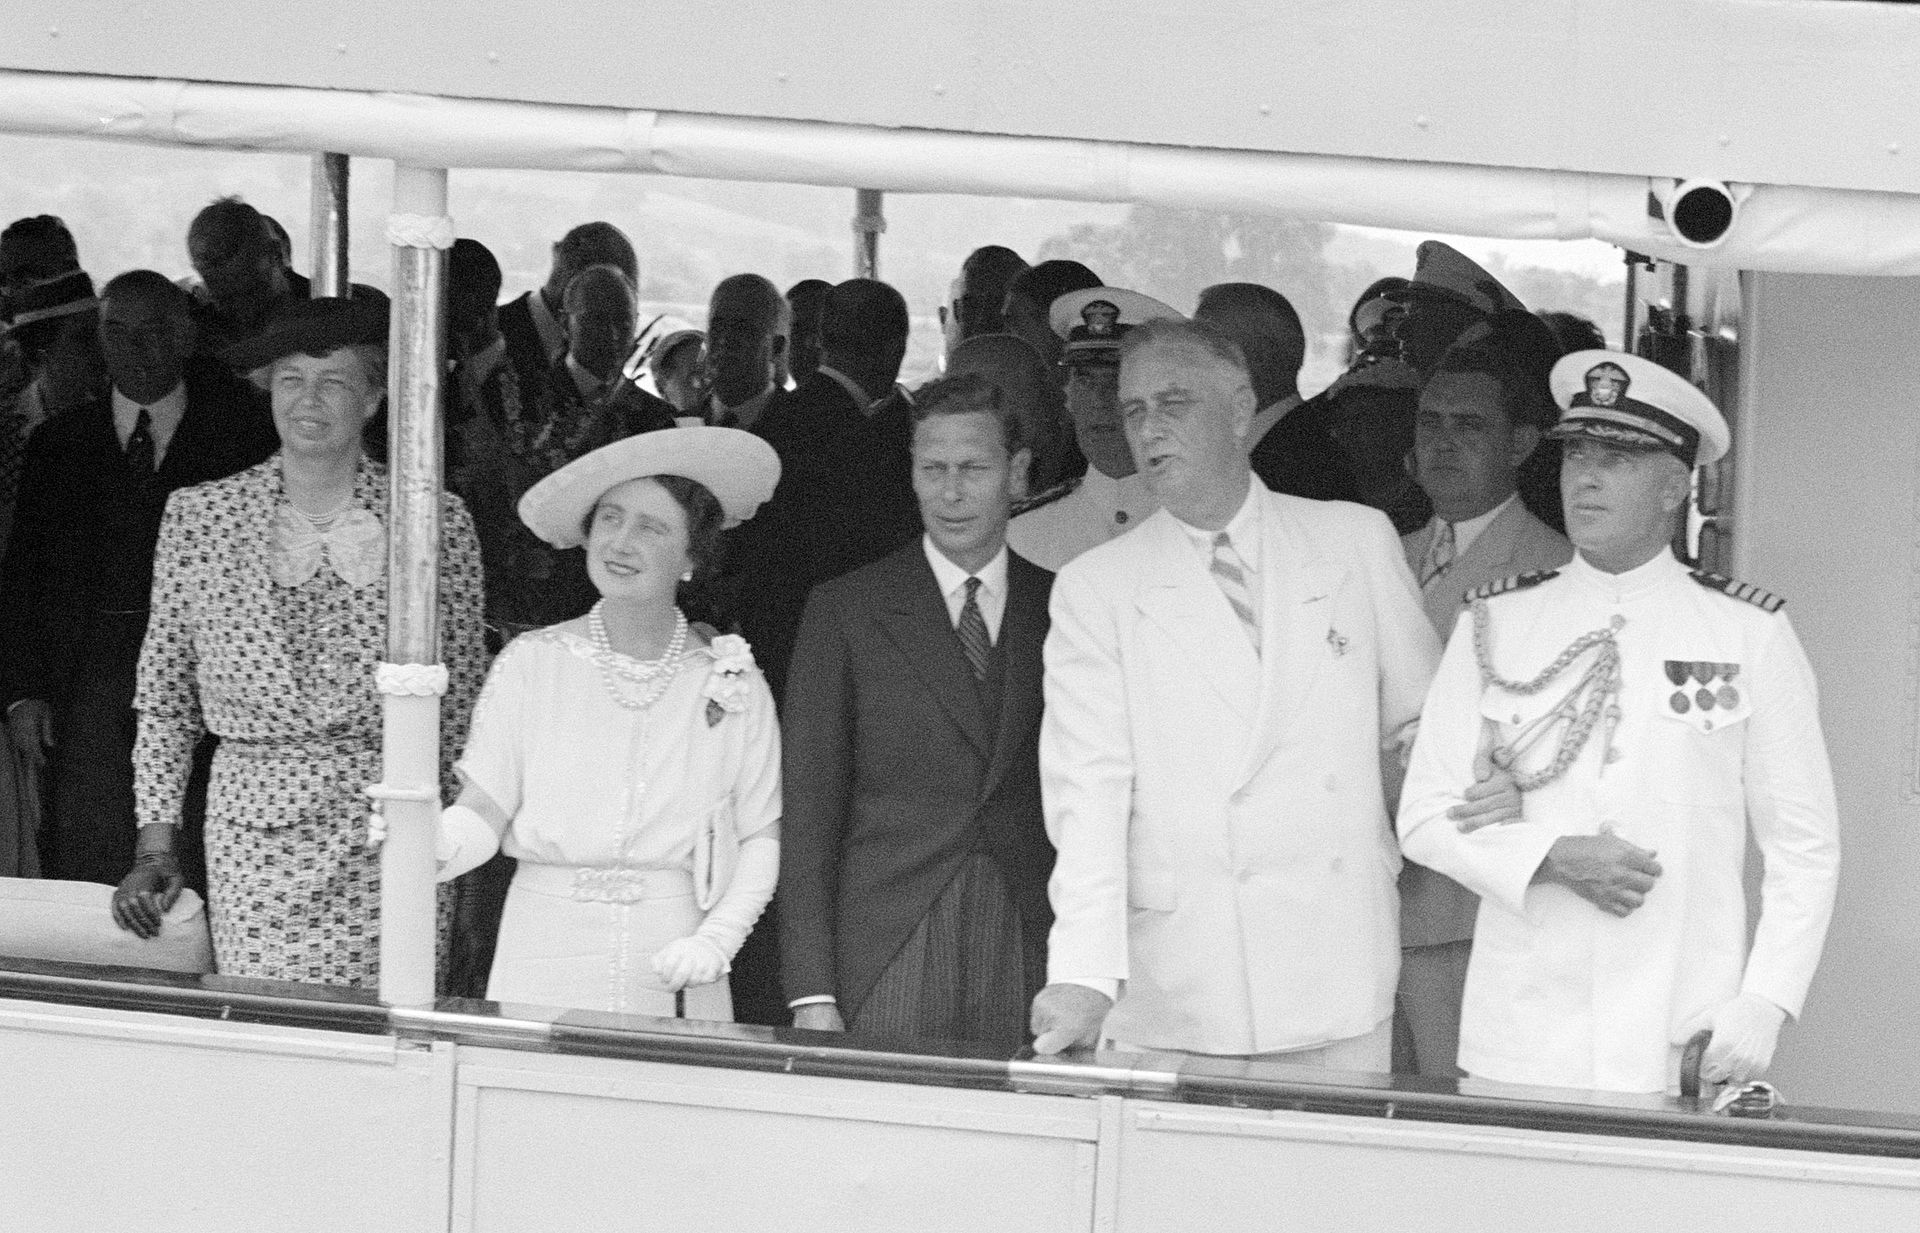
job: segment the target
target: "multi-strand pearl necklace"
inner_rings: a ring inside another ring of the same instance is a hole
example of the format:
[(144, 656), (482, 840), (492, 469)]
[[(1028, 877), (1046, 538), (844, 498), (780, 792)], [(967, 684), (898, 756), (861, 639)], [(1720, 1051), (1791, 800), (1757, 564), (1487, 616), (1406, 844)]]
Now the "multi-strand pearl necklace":
[[(594, 658), (601, 671), (603, 685), (616, 704), (626, 709), (637, 711), (646, 709), (662, 696), (682, 666), (682, 660), (689, 636), (689, 627), (685, 614), (676, 608), (674, 632), (662, 656), (656, 660), (638, 661), (613, 650), (602, 612), (604, 601), (599, 601), (590, 609), (587, 618), (589, 636), (595, 652)], [(640, 687), (639, 697), (630, 696), (622, 688), (622, 680)]]

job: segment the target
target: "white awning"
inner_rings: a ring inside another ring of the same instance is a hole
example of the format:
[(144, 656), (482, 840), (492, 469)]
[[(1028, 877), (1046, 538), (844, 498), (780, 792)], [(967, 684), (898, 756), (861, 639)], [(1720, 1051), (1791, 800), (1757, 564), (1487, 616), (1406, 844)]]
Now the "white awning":
[(1754, 184), (1725, 242), (1705, 251), (1680, 244), (1648, 210), (1649, 192), (1663, 182), (1627, 175), (1026, 137), (409, 95), (0, 71), (0, 131), (230, 149), (342, 153), (426, 166), (652, 173), (697, 178), (783, 182), (873, 189), (1155, 204), (1274, 214), (1328, 222), (1510, 239), (1598, 239), (1692, 265), (1780, 271), (1875, 275), (1920, 275), (1920, 195)]

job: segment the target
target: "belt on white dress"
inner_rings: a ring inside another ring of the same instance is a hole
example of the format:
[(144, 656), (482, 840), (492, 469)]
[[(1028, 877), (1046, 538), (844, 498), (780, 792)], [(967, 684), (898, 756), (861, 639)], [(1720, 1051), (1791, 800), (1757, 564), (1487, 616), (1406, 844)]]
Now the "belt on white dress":
[(693, 880), (690, 872), (682, 869), (571, 866), (540, 863), (522, 860), (515, 874), (515, 882), (535, 893), (584, 901), (626, 903), (693, 896)]

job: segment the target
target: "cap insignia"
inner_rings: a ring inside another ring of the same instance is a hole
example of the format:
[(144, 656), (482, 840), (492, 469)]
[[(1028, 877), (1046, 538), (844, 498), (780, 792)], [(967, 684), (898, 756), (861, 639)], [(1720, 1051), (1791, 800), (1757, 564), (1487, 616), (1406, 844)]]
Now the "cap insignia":
[(1614, 408), (1624, 400), (1631, 383), (1631, 378), (1624, 368), (1614, 362), (1602, 362), (1589, 369), (1585, 375), (1584, 384), (1590, 405), (1602, 408)]

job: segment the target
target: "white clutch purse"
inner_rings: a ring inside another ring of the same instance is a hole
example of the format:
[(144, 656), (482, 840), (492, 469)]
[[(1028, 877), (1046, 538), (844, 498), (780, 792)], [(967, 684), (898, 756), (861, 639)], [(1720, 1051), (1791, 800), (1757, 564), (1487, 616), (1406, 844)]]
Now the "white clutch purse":
[(694, 836), (693, 875), (696, 904), (701, 911), (710, 911), (726, 892), (738, 864), (739, 841), (733, 800), (730, 796), (708, 811)]

